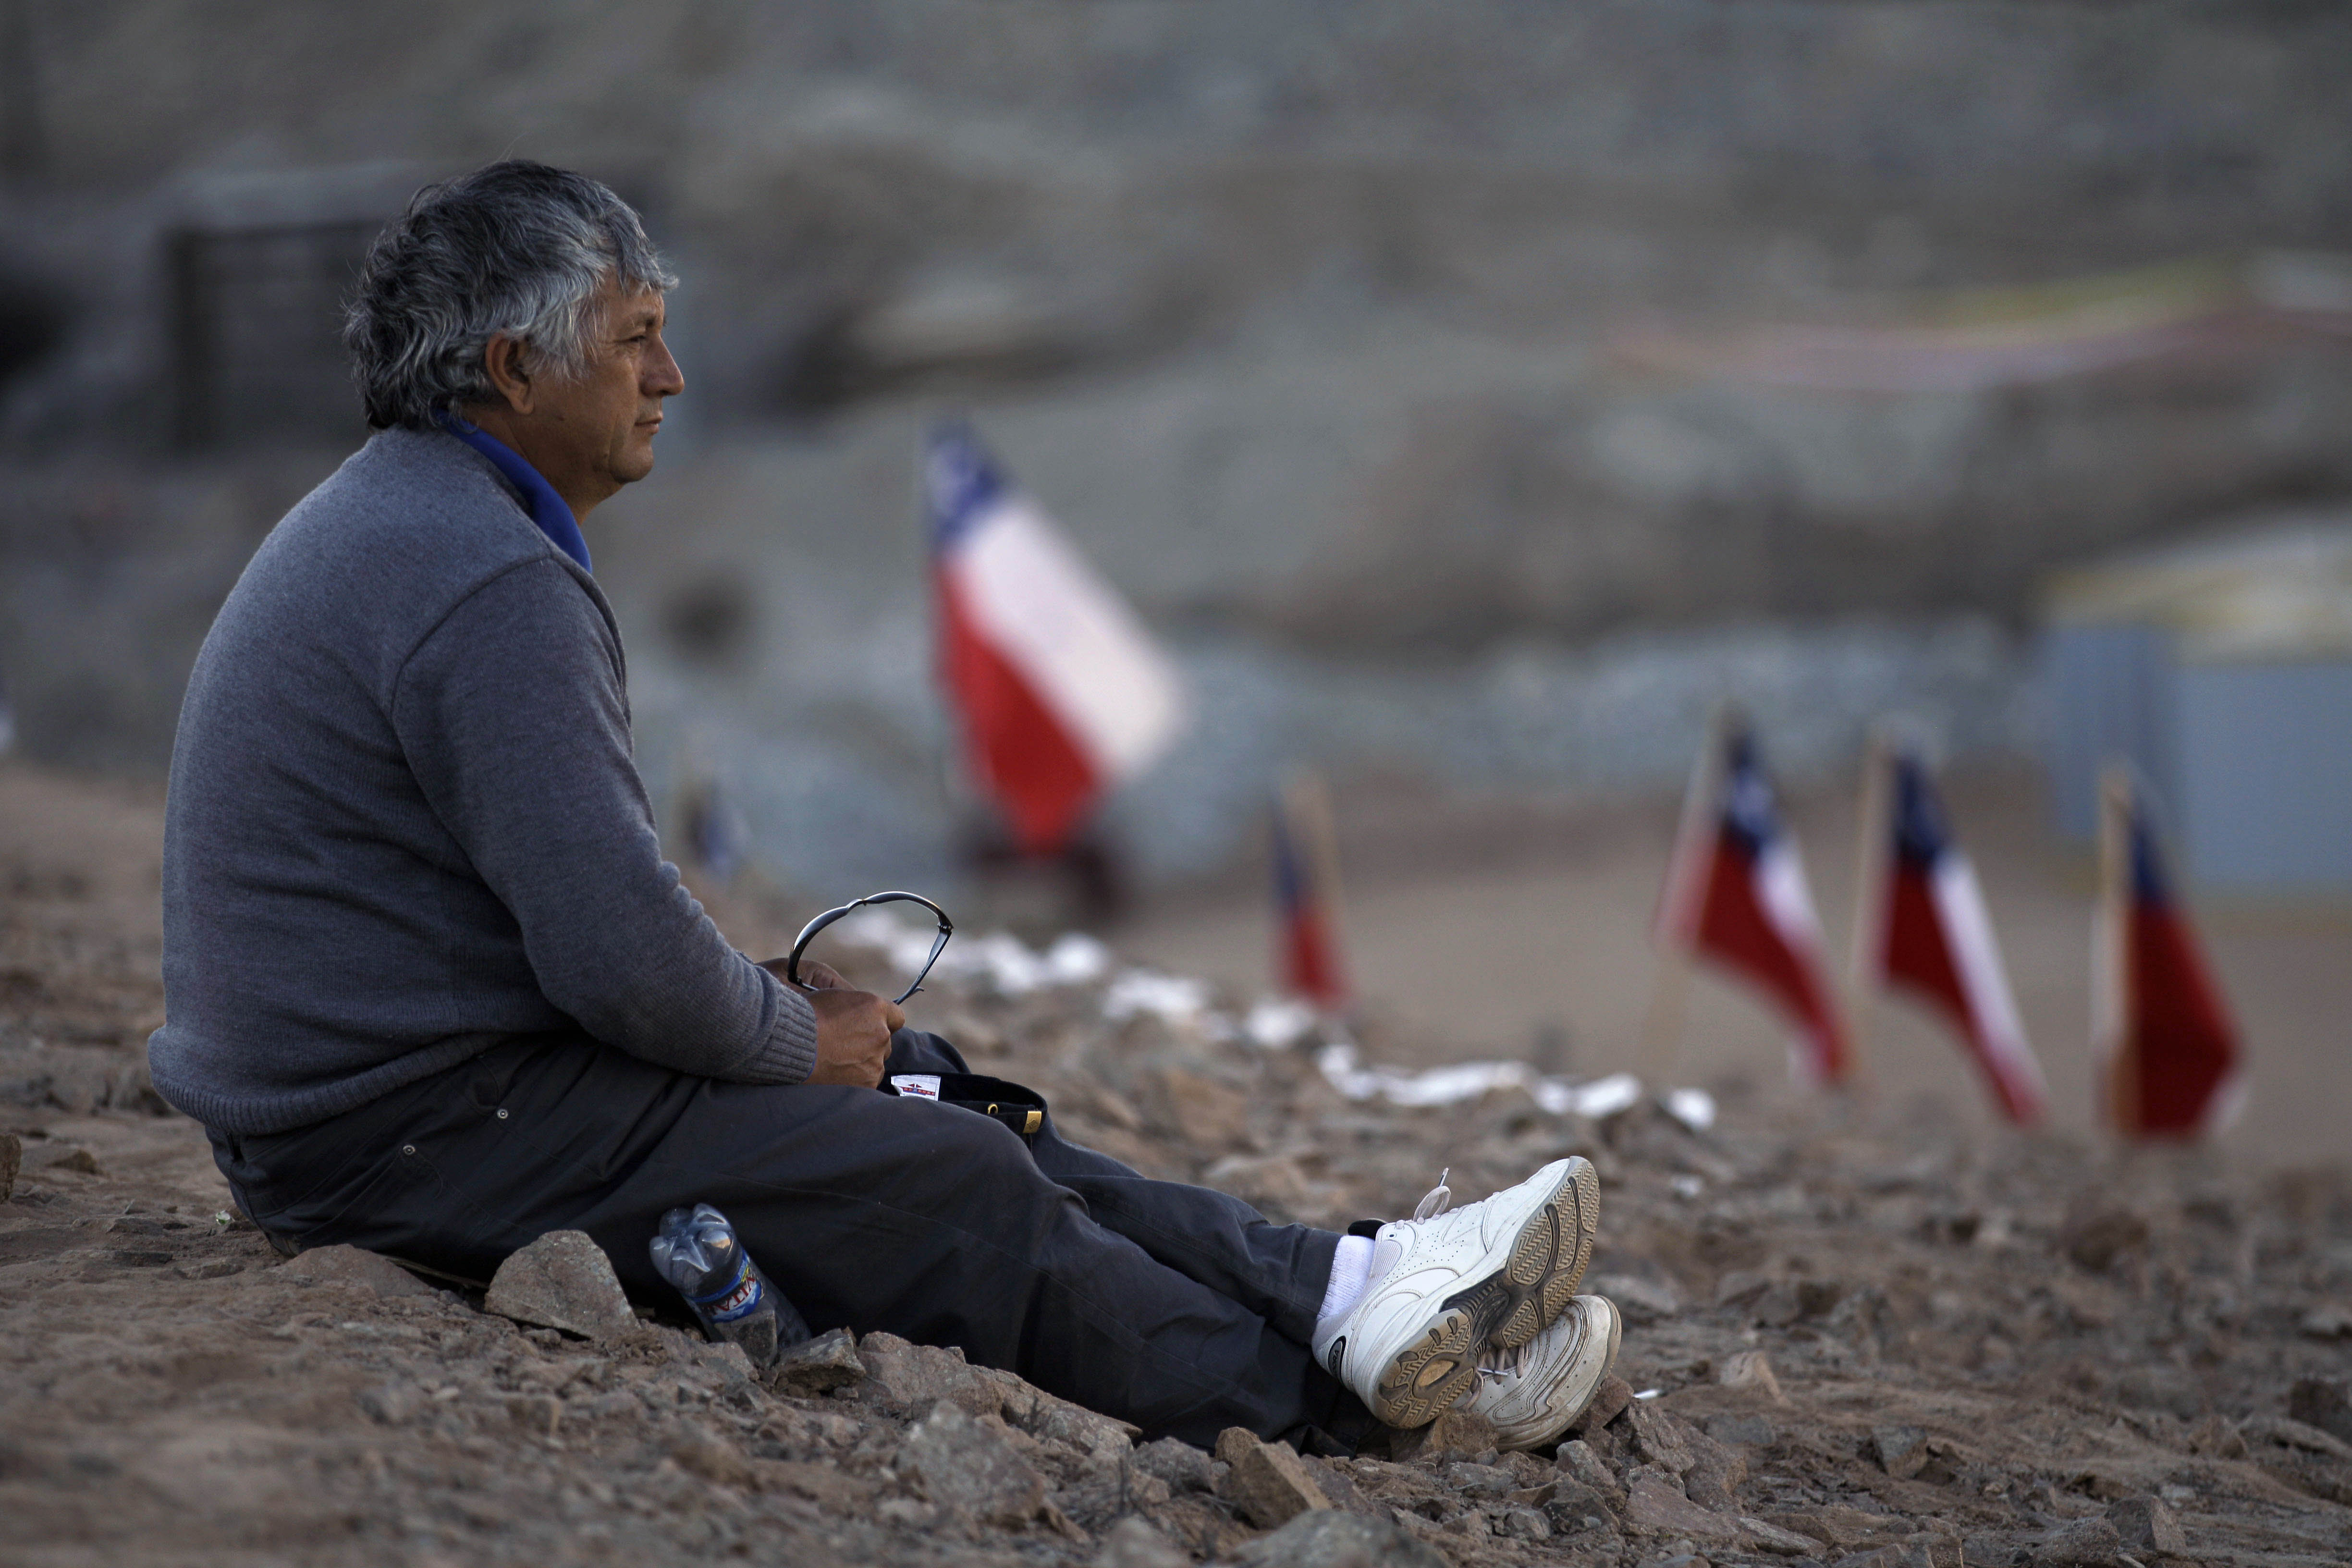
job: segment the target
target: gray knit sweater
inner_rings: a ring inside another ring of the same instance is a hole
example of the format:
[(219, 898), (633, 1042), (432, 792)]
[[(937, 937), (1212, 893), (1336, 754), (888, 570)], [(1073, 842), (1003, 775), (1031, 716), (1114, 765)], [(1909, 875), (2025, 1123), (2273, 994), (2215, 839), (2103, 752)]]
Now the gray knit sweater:
[(163, 869), (165, 1023), (149, 1041), (152, 1080), (168, 1101), (222, 1132), (261, 1133), (310, 1125), (447, 1068), (517, 1035), (572, 1031), (690, 1074), (750, 1082), (798, 1083), (814, 1068), (816, 1028), (809, 1004), (730, 946), (660, 854), (647, 798), (633, 763), (622, 647), (609, 606), (593, 578), (541, 535), (488, 461), (446, 434), (381, 432), (278, 522), (257, 552), (203, 644), (184, 698), (171, 773)]

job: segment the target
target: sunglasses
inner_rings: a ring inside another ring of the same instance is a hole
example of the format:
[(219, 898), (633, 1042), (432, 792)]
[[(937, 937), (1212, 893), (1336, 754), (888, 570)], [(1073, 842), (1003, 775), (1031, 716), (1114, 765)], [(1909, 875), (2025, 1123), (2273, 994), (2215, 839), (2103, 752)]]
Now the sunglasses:
[(799, 970), (802, 958), (813, 940), (824, 929), (861, 908), (892, 902), (910, 902), (929, 910), (938, 921), (937, 934), (929, 954), (905, 991), (892, 1000), (894, 1005), (902, 1004), (921, 989), (922, 983), (954, 932), (951, 920), (940, 906), (922, 896), (904, 891), (882, 891), (821, 913), (802, 929), (785, 961), (786, 978), (793, 985), (802, 985)]

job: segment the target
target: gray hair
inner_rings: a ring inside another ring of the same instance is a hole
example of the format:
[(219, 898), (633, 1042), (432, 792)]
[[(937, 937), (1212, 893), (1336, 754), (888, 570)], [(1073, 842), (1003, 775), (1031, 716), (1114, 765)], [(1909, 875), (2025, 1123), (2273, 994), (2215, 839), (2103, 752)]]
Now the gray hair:
[(578, 374), (587, 366), (590, 305), (608, 276), (627, 291), (676, 286), (634, 210), (602, 183), (524, 159), (507, 160), (417, 192), (402, 217), (374, 240), (345, 316), (344, 339), (370, 426), (432, 429), (440, 411), (496, 397), (483, 361), (490, 339), (502, 333), (520, 341), (530, 362)]

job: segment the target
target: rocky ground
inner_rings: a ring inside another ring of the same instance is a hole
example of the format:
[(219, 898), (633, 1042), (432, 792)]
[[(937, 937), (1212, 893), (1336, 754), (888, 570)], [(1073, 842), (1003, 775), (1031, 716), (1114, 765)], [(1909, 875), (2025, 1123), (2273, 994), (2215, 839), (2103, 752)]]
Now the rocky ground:
[[(229, 1207), (197, 1129), (154, 1100), (139, 1047), (158, 1016), (152, 799), (0, 770), (0, 1563), (761, 1562), (893, 1563), (1580, 1564), (2336, 1563), (2352, 1561), (2352, 1420), (2342, 1393), (2352, 1341), (2352, 1184), (2333, 1169), (2243, 1174), (2187, 1156), (2118, 1158), (2052, 1139), (1989, 1142), (1952, 1125), (1791, 1118), (1734, 1103), (1701, 1131), (1644, 1100), (1599, 1120), (1545, 1110), (1524, 1086), (1417, 1110), (1345, 1097), (1323, 1072), (1315, 1036), (1272, 1047), (1193, 988), (1098, 965), (1082, 946), (1023, 973), (1010, 949), (927, 992), (921, 1015), (991, 1070), (1041, 1089), (1068, 1131), (1152, 1173), (1226, 1186), (1279, 1215), (1327, 1222), (1404, 1212), (1445, 1167), (1459, 1203), (1567, 1152), (1590, 1156), (1603, 1175), (1603, 1226), (1591, 1281), (1626, 1313), (1622, 1381), (1557, 1455), (1496, 1455), (1474, 1425), (1451, 1418), (1378, 1456), (1303, 1458), (1230, 1433), (1214, 1456), (1133, 1433), (944, 1352), (877, 1336), (824, 1342), (765, 1383), (728, 1350), (606, 1302), (557, 1329), (565, 1309), (442, 1289), (347, 1248), (281, 1259)], [(747, 947), (775, 940), (759, 910), (723, 910)], [(1415, 1042), (1369, 1038), (1365, 1057), (1410, 1061)], [(576, 1257), (550, 1289), (596, 1292)]]

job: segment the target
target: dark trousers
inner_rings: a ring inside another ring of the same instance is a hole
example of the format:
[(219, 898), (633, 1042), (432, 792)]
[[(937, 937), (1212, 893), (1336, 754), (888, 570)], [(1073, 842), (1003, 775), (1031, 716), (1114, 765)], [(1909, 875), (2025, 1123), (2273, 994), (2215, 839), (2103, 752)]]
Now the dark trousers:
[[(634, 1300), (676, 1309), (681, 1304), (652, 1268), (646, 1246), (666, 1210), (709, 1201), (730, 1216), (751, 1254), (818, 1332), (837, 1325), (950, 1347), (1087, 1406), (1206, 1447), (1225, 1426), (1351, 1447), (1373, 1425), (1363, 1405), (1314, 1363), (1307, 1348), (1338, 1237), (1302, 1226), (1276, 1226), (1239, 1200), (1204, 1188), (1154, 1181), (1059, 1137), (1049, 1115), (1033, 1147), (989, 1117), (930, 1101), (838, 1086), (747, 1086), (679, 1074), (575, 1036), (518, 1040), (320, 1124), (276, 1135), (213, 1137), (216, 1161), (249, 1215), (275, 1238), (303, 1247), (345, 1242), (479, 1282), (509, 1253), (551, 1229), (583, 1229), (604, 1249)], [(961, 1057), (940, 1037), (908, 1029), (894, 1038), (889, 1072), (964, 1072)]]

